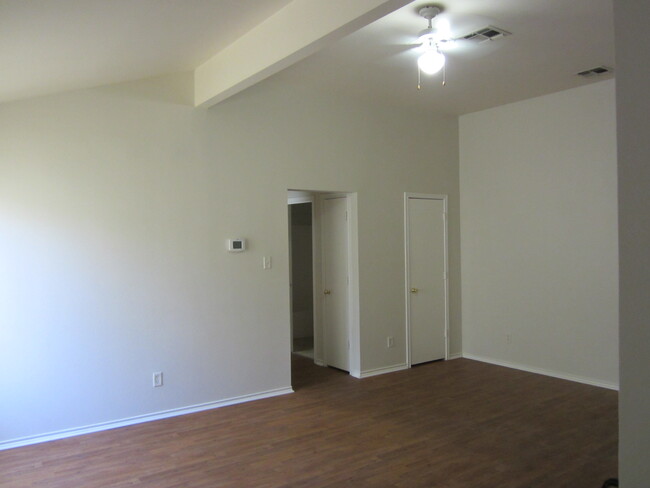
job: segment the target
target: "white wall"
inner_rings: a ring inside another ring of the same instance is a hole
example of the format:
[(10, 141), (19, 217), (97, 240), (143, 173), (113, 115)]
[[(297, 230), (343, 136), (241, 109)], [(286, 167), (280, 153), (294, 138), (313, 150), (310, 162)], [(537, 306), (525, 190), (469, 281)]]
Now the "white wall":
[[(452, 352), (460, 352), (457, 120), (365, 105), (268, 80), (209, 110), (191, 108), (191, 76), (181, 75), (46, 97), (0, 105), (0, 427), (0, 443), (9, 440), (289, 387), (290, 378), (288, 242), (286, 197), (288, 188), (358, 192), (361, 320), (361, 366), (363, 370), (403, 363), (404, 293), (403, 252), (403, 192), (449, 193), (450, 197), (451, 300)], [(237, 255), (225, 252), (228, 237), (247, 237), (250, 250)], [(150, 379), (153, 371), (164, 371), (165, 387), (152, 389)], [(273, 269), (262, 270), (262, 255), (273, 257)], [(386, 349), (385, 336), (395, 336), (396, 348)]]
[(647, 457), (650, 452), (650, 423), (647, 416), (650, 411), (650, 227), (650, 141), (649, 132), (650, 96), (647, 89), (650, 84), (650, 69), (647, 60), (650, 56), (648, 43), (638, 43), (647, 28), (647, 20), (650, 16), (650, 3), (633, 0), (617, 0), (614, 4), (616, 38), (617, 78), (617, 114), (618, 130), (620, 245), (620, 318), (621, 389), (619, 399), (619, 468), (621, 487), (632, 488), (648, 486), (650, 478), (650, 464)]
[(618, 382), (617, 207), (615, 97), (614, 81), (605, 81), (550, 95), (467, 115), (460, 117), (460, 148), (463, 351), (465, 355), (614, 387)]

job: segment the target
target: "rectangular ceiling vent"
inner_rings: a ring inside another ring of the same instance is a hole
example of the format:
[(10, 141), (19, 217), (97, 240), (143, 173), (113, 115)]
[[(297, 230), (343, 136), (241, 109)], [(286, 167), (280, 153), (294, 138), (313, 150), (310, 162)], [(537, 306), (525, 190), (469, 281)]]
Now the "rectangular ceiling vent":
[(590, 77), (597, 76), (605, 74), (610, 73), (614, 70), (605, 66), (599, 66), (594, 68), (577, 73), (578, 76), (586, 77)]
[(493, 26), (488, 26), (466, 35), (461, 38), (467, 40), (471, 40), (477, 42), (483, 42), (497, 39), (503, 37), (511, 35), (511, 33), (503, 29), (498, 28)]

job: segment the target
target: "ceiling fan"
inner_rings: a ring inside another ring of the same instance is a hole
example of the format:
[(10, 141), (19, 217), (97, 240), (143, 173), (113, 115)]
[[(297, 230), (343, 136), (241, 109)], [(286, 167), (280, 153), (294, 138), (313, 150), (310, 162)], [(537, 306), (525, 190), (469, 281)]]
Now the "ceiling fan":
[(428, 27), (418, 33), (418, 40), (425, 52), (419, 57), (417, 62), (419, 71), (429, 74), (434, 74), (443, 69), (447, 59), (441, 51), (444, 47), (445, 43), (452, 42), (449, 22), (438, 22), (435, 29), (432, 24), (433, 19), (441, 12), (441, 8), (434, 6), (426, 6), (419, 9), (418, 14), (423, 17), (428, 21)]
[(428, 21), (428, 26), (417, 34), (417, 47), (425, 52), (419, 56), (417, 63), (418, 69), (418, 89), (421, 89), (421, 74), (432, 75), (442, 71), (443, 77), (442, 85), (446, 86), (446, 59), (445, 52), (458, 47), (463, 44), (487, 41), (512, 34), (508, 31), (489, 25), (457, 37), (453, 36), (450, 22), (448, 17), (438, 15), (443, 11), (440, 6), (428, 5), (418, 9), (418, 14)]

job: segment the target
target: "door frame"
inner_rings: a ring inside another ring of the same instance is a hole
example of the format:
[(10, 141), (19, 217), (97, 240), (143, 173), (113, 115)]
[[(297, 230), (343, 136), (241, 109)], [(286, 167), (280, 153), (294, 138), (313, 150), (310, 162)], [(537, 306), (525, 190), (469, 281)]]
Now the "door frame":
[[(314, 319), (314, 363), (321, 366), (326, 366), (323, 335), (323, 324), (322, 309), (323, 301), (321, 223), (321, 207), (323, 198), (346, 197), (346, 207), (348, 214), (347, 226), (348, 236), (348, 272), (349, 278), (348, 301), (349, 341), (349, 374), (357, 378), (361, 377), (360, 349), (361, 345), (360, 330), (359, 265), (358, 240), (358, 214), (357, 193), (315, 190), (304, 190), (302, 195), (295, 197), (290, 197), (290, 203), (304, 203), (310, 201), (312, 205), (313, 287)], [(298, 191), (289, 189), (290, 192)]]
[(443, 238), (444, 252), (444, 284), (445, 322), (444, 326), (445, 334), (445, 360), (449, 359), (449, 284), (448, 255), (448, 195), (440, 194), (431, 194), (404, 192), (404, 243), (405, 265), (405, 351), (408, 368), (412, 367), (411, 360), (411, 321), (410, 304), (411, 296), (409, 287), (410, 285), (410, 276), (409, 269), (410, 265), (409, 246), (409, 199), (416, 199), (439, 200), (443, 201), (443, 222), (444, 234)]

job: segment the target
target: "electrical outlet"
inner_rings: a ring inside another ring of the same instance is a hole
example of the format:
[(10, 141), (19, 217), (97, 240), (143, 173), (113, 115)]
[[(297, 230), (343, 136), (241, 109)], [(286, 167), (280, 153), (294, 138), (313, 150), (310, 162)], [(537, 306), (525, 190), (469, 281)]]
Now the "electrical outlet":
[(161, 372), (154, 372), (153, 375), (153, 387), (162, 387), (163, 385), (163, 373)]
[(272, 260), (271, 256), (264, 256), (263, 259), (263, 269), (267, 270), (272, 268)]
[(394, 346), (394, 338), (392, 336), (388, 336), (387, 339), (387, 348), (393, 348)]

